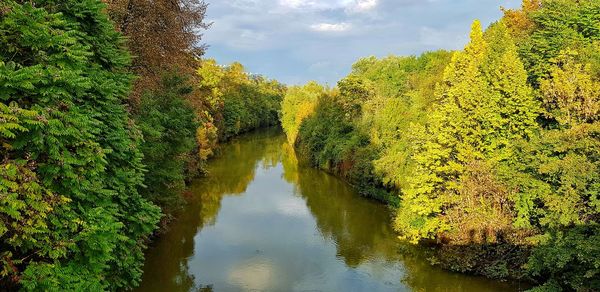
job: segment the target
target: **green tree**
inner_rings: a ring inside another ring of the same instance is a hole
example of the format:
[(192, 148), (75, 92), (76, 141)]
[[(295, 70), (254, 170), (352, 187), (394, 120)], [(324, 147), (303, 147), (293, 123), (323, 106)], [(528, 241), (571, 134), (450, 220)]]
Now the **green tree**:
[[(427, 113), (435, 102), (434, 95), (435, 86), (442, 80), (444, 70), (451, 58), (451, 53), (446, 51), (427, 52), (418, 57), (388, 57), (376, 62), (365, 77), (373, 81), (377, 92), (376, 97), (366, 103), (363, 107), (363, 118), (360, 124), (361, 130), (369, 134), (372, 144), (380, 149), (381, 155), (373, 164), (377, 173), (386, 185), (401, 190), (407, 187), (406, 179), (412, 175), (413, 171), (412, 151), (413, 143), (412, 127), (423, 124), (427, 118)], [(399, 78), (405, 82), (401, 88), (394, 84), (398, 81), (389, 78)], [(395, 94), (389, 95), (390, 90)], [(392, 91), (388, 88), (397, 88)]]
[(550, 60), (552, 64), (549, 70), (549, 78), (540, 80), (540, 88), (542, 95), (544, 105), (547, 111), (546, 117), (556, 120), (560, 125), (570, 126), (585, 123), (592, 123), (600, 119), (600, 84), (594, 78), (594, 74), (591, 64), (579, 64), (577, 61), (578, 52), (573, 50), (563, 51), (556, 59)]
[(99, 1), (21, 1), (5, 0), (0, 5), (0, 98), (3, 117), (1, 124), (2, 134), (0, 196), (3, 202), (0, 208), (1, 284), (18, 285), (27, 290), (100, 290), (132, 287), (140, 280), (144, 240), (154, 229), (159, 218), (159, 210), (137, 192), (143, 181), (139, 132), (128, 115), (125, 102), (130, 87), (131, 75), (126, 71), (130, 58), (123, 48), (123, 41), (103, 12), (106, 7)]
[(576, 1), (572, 0), (543, 0), (538, 4), (523, 6), (524, 21), (533, 23), (528, 27), (534, 27), (526, 37), (518, 36), (524, 40), (519, 42), (519, 51), (529, 75), (529, 81), (537, 87), (541, 78), (546, 78), (550, 71), (551, 60), (559, 56), (561, 51), (571, 48), (578, 48), (581, 52), (586, 51), (589, 59), (599, 60), (598, 45), (593, 43), (600, 41), (600, 13), (600, 2), (593, 0)]
[[(404, 191), (395, 225), (404, 238), (414, 241), (425, 238), (434, 238), (444, 233), (456, 240), (478, 240), (463, 232), (473, 230), (484, 238), (491, 232), (489, 239), (493, 240), (495, 231), (510, 227), (510, 210), (505, 207), (509, 198), (495, 178), (493, 170), (497, 163), (512, 158), (512, 141), (527, 136), (535, 126), (535, 119), (539, 111), (531, 90), (526, 83), (526, 73), (516, 53), (516, 47), (512, 41), (504, 24), (499, 23), (490, 27), (484, 36), (479, 22), (475, 20), (471, 32), (471, 40), (463, 52), (456, 53), (445, 71), (443, 85), (438, 89), (439, 103), (431, 114), (427, 123), (419, 131), (417, 145), (414, 155), (416, 170), (409, 183), (409, 188)], [(479, 185), (471, 179), (486, 175), (492, 180), (485, 185), (489, 189), (478, 189)], [(497, 220), (487, 220), (496, 216)]]
[(281, 102), (285, 93), (285, 86), (274, 80), (270, 80), (258, 75), (252, 75), (246, 72), (242, 64), (236, 62), (228, 66), (220, 66), (213, 60), (205, 60), (197, 72), (200, 78), (200, 90), (208, 95), (209, 106), (212, 118), (207, 121), (198, 133), (199, 140), (207, 142), (202, 144), (211, 144), (207, 138), (215, 126), (218, 132), (219, 140), (224, 141), (239, 134), (261, 127), (273, 126), (279, 123), (279, 116), (281, 108)]
[(540, 235), (533, 238), (536, 245), (528, 264), (528, 270), (535, 276), (546, 283), (540, 289), (551, 288), (569, 290), (594, 290), (600, 288), (600, 283), (596, 280), (599, 274), (596, 245), (600, 212), (600, 155), (598, 155), (600, 147), (600, 123), (597, 112), (600, 105), (598, 97), (600, 85), (599, 77), (592, 72), (590, 64), (581, 64), (576, 61), (577, 53), (570, 50), (560, 54), (550, 67), (550, 75), (540, 81), (546, 117), (554, 122), (552, 128), (543, 129), (529, 141), (521, 143), (516, 151), (517, 157), (507, 171), (512, 172), (509, 186), (516, 191), (518, 216), (515, 223), (527, 227), (536, 229)]
[(163, 78), (163, 88), (153, 92), (148, 92), (141, 100), (138, 112), (135, 116), (144, 138), (141, 148), (144, 157), (143, 162), (147, 170), (144, 181), (145, 187), (139, 191), (147, 198), (162, 208), (164, 214), (170, 214), (172, 210), (179, 207), (183, 201), (181, 195), (185, 187), (185, 180), (187, 175), (185, 166), (191, 160), (200, 158), (190, 156), (196, 146), (194, 137), (198, 126), (194, 109), (184, 97), (192, 92), (192, 86), (182, 77), (171, 73)]
[(289, 88), (286, 93), (282, 102), (281, 123), (290, 143), (294, 144), (296, 141), (300, 127), (303, 121), (313, 113), (317, 102), (320, 97), (326, 94), (328, 90), (315, 82), (310, 82), (303, 86), (294, 86)]

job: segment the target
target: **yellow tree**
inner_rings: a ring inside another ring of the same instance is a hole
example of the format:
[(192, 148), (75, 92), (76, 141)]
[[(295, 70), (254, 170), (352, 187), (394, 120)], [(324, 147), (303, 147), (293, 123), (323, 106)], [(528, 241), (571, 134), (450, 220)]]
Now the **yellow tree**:
[(319, 98), (327, 92), (327, 89), (315, 82), (310, 82), (303, 86), (295, 86), (289, 88), (282, 102), (282, 113), (281, 120), (282, 126), (287, 136), (288, 140), (291, 144), (295, 143), (302, 122), (313, 113), (316, 105)]
[[(464, 240), (465, 234), (460, 232), (470, 230), (481, 231), (489, 229), (495, 230), (510, 226), (511, 222), (510, 210), (506, 208), (508, 198), (500, 183), (494, 178), (494, 168), (497, 163), (510, 157), (512, 148), (511, 141), (526, 136), (534, 125), (538, 109), (531, 90), (527, 84), (527, 75), (516, 53), (516, 48), (505, 25), (501, 23), (491, 26), (484, 36), (479, 21), (475, 21), (471, 29), (470, 42), (463, 51), (455, 54), (450, 65), (446, 69), (443, 81), (437, 91), (438, 102), (425, 126), (420, 127), (413, 158), (416, 163), (416, 171), (402, 197), (403, 201), (396, 220), (396, 226), (405, 238), (415, 242), (423, 238), (435, 238), (443, 234), (455, 240)], [(484, 178), (489, 182), (482, 188), (475, 180)]]

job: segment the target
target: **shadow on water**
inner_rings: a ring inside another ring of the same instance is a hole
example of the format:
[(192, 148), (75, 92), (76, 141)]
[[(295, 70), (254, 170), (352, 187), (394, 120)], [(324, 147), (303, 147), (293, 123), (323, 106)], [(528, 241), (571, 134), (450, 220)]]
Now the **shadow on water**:
[(240, 137), (225, 145), (220, 155), (209, 163), (209, 175), (195, 182), (189, 189), (189, 203), (167, 233), (153, 243), (147, 252), (143, 280), (138, 291), (514, 291), (518, 289), (512, 285), (480, 278), (451, 273), (431, 267), (420, 257), (400, 252), (406, 250), (398, 241), (389, 223), (391, 214), (385, 206), (360, 197), (346, 184), (337, 178), (299, 163), (292, 149), (279, 129), (268, 129)]

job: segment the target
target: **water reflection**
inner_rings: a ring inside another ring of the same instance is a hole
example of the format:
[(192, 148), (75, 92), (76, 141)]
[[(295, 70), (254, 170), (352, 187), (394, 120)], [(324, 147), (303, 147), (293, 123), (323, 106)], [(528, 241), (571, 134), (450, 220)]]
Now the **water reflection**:
[(245, 136), (230, 143), (224, 148), (221, 155), (209, 164), (210, 176), (194, 184), (189, 191), (189, 204), (169, 230), (148, 250), (143, 281), (139, 291), (402, 291), (408, 290), (447, 291), (507, 291), (515, 288), (505, 284), (446, 272), (432, 268), (416, 257), (404, 256), (389, 223), (390, 212), (383, 206), (357, 196), (348, 185), (336, 178), (301, 164), (279, 130), (269, 130)]

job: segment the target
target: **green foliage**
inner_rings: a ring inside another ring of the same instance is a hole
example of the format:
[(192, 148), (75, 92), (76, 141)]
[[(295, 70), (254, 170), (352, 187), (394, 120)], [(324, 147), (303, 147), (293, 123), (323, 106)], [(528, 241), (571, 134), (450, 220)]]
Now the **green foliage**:
[(424, 54), (418, 57), (364, 58), (354, 64), (352, 73), (338, 83), (337, 91), (325, 92), (310, 89), (319, 87), (315, 83), (292, 89), (283, 101), (282, 123), (290, 141), (315, 165), (345, 177), (365, 194), (374, 193), (372, 189), (399, 194), (400, 203), (394, 225), (402, 237), (415, 243), (432, 239), (441, 244), (435, 256), (437, 264), (458, 271), (482, 274), (491, 277), (533, 277), (543, 285), (538, 289), (594, 291), (599, 289), (597, 240), (599, 232), (600, 202), (600, 2), (592, 0), (524, 0), (521, 10), (505, 10), (504, 18), (483, 31), (478, 21), (473, 24), (470, 43), (462, 51), (451, 54), (443, 51)]
[(539, 289), (598, 290), (600, 286), (594, 279), (598, 278), (597, 251), (593, 250), (598, 241), (598, 218), (600, 218), (600, 138), (600, 124), (596, 110), (600, 104), (598, 98), (597, 89), (600, 84), (598, 77), (591, 76), (588, 66), (577, 64), (567, 58), (565, 62), (555, 63), (551, 68), (551, 75), (541, 82), (541, 91), (547, 111), (546, 116), (554, 121), (552, 129), (543, 129), (529, 141), (521, 143), (516, 151), (517, 157), (511, 165), (506, 168), (508, 185), (512, 188), (518, 190), (514, 195), (517, 214), (515, 225), (539, 229), (544, 236), (534, 242), (538, 245), (530, 259), (529, 269), (533, 275), (542, 279), (550, 279)]
[(593, 291), (600, 288), (600, 259), (597, 254), (600, 254), (600, 246), (597, 244), (600, 240), (600, 227), (597, 223), (588, 225), (580, 225), (564, 230), (555, 230), (545, 236), (539, 246), (536, 248), (527, 265), (533, 275), (542, 279), (551, 279), (543, 285), (531, 291), (561, 291), (565, 290), (582, 291)]
[(339, 175), (348, 179), (357, 189), (360, 194), (386, 202), (393, 205), (397, 204), (397, 199), (383, 188), (376, 178), (371, 161), (376, 159), (377, 152), (370, 146), (368, 137), (356, 129), (351, 119), (344, 110), (344, 104), (340, 104), (340, 98), (334, 94), (321, 96), (318, 101), (314, 113), (302, 122), (296, 142), (301, 154), (313, 164), (325, 170)]
[(600, 2), (593, 0), (574, 1), (570, 0), (543, 0), (539, 9), (528, 12), (528, 18), (534, 28), (520, 43), (519, 52), (521, 56), (529, 74), (530, 82), (537, 86), (541, 78), (547, 77), (550, 72), (551, 60), (559, 56), (562, 51), (570, 48), (586, 52), (586, 58), (599, 60), (598, 41), (600, 41), (600, 12)]
[(372, 84), (369, 80), (352, 75), (351, 75), (338, 82), (339, 95), (337, 95), (337, 102), (342, 109), (347, 118), (356, 117), (362, 115), (362, 104), (373, 98), (375, 92)]
[(410, 173), (411, 124), (422, 122), (433, 100), (430, 96), (434, 90), (436, 81), (441, 79), (442, 73), (451, 56), (450, 52), (440, 51), (423, 54), (418, 57), (387, 57), (381, 60), (371, 57), (359, 60), (353, 67), (353, 73), (340, 81), (336, 90), (328, 90), (313, 82), (301, 87), (293, 87), (289, 89), (282, 104), (282, 125), (291, 143), (297, 142), (314, 164), (344, 177), (356, 187), (361, 194), (397, 205), (399, 200), (389, 189), (397, 186), (405, 177), (402, 173)]
[(328, 90), (315, 82), (310, 82), (303, 86), (297, 86), (291, 87), (287, 90), (281, 106), (281, 125), (287, 136), (290, 143), (294, 144), (296, 141), (300, 127), (303, 121), (313, 113), (318, 99), (328, 93)]
[(528, 140), (517, 143), (516, 159), (502, 168), (508, 186), (514, 190), (516, 216), (515, 225), (536, 230), (540, 235), (531, 239), (536, 246), (527, 267), (531, 274), (545, 283), (536, 290), (600, 290), (598, 279), (597, 245), (599, 230), (597, 226), (600, 215), (600, 178), (598, 174), (600, 146), (598, 113), (600, 106), (600, 58), (598, 52), (599, 39), (600, 7), (598, 1), (579, 1), (550, 0), (542, 2), (540, 8), (526, 14), (535, 27), (520, 40), (519, 50), (528, 68), (530, 79), (537, 88), (544, 110), (540, 130)]
[(200, 89), (207, 93), (209, 102), (213, 111), (214, 124), (218, 130), (220, 140), (224, 141), (245, 132), (262, 127), (273, 126), (279, 124), (279, 116), (281, 108), (281, 102), (285, 93), (285, 87), (281, 84), (274, 80), (268, 80), (261, 76), (248, 74), (240, 63), (235, 63), (224, 67), (217, 65), (214, 60), (205, 60), (197, 72), (200, 78)]
[(186, 164), (196, 157), (192, 157), (192, 153), (196, 146), (195, 135), (198, 126), (194, 109), (184, 97), (191, 92), (192, 88), (188, 81), (175, 74), (171, 74), (163, 77), (163, 85), (161, 89), (144, 95), (135, 118), (144, 137), (141, 149), (144, 156), (143, 162), (147, 170), (144, 181), (145, 187), (139, 192), (163, 209), (163, 213), (169, 214), (174, 209), (180, 206), (183, 200), (181, 196), (185, 186), (186, 172)]
[[(414, 162), (411, 157), (414, 138), (413, 128), (424, 123), (427, 118), (427, 114), (434, 102), (434, 91), (437, 83), (441, 81), (444, 69), (450, 61), (451, 53), (443, 51), (425, 53), (418, 57), (388, 57), (373, 64), (376, 69), (381, 67), (380, 71), (371, 72), (364, 76), (374, 83), (378, 93), (376, 98), (365, 104), (361, 128), (369, 134), (372, 143), (382, 150), (379, 158), (373, 161), (376, 172), (381, 178), (384, 184), (401, 189), (407, 187), (407, 179), (413, 172)], [(386, 95), (388, 83), (394, 82), (394, 79), (389, 80), (392, 76), (406, 80), (403, 88), (397, 88), (392, 96)], [(353, 74), (362, 74), (358, 71)], [(385, 65), (389, 63), (394, 65)]]
[(124, 102), (129, 90), (131, 77), (126, 71), (130, 59), (122, 48), (122, 40), (104, 13), (105, 6), (99, 1), (7, 1), (0, 3), (0, 113), (2, 117), (0, 125), (2, 161), (0, 167), (0, 208), (1, 284), (7, 287), (19, 285), (26, 290), (99, 290), (131, 287), (139, 281), (145, 238), (152, 232), (159, 218), (159, 210), (136, 191), (143, 181), (139, 132), (128, 116)]
[(546, 117), (554, 120), (561, 125), (574, 125), (583, 123), (594, 122), (600, 120), (600, 83), (595, 80), (590, 64), (582, 64), (577, 61), (578, 52), (573, 50), (564, 51), (555, 59), (551, 60), (550, 72), (548, 78), (545, 78), (540, 81), (540, 90), (542, 94), (544, 105), (547, 111)]
[[(493, 26), (483, 35), (479, 22), (475, 22), (472, 28), (471, 41), (464, 51), (455, 54), (444, 75), (444, 81), (438, 92), (440, 101), (431, 114), (425, 126), (418, 130), (418, 139), (413, 158), (417, 164), (416, 171), (410, 179), (408, 188), (404, 191), (403, 204), (396, 221), (396, 226), (405, 238), (414, 241), (424, 238), (433, 238), (440, 233), (460, 229), (466, 232), (470, 230), (483, 231), (490, 229), (497, 230), (510, 227), (510, 222), (476, 222), (473, 217), (481, 216), (492, 218), (499, 211), (503, 216), (510, 216), (502, 207), (502, 201), (488, 214), (479, 214), (483, 206), (476, 207), (470, 212), (466, 205), (473, 201), (468, 197), (473, 197), (483, 205), (492, 204), (506, 194), (494, 189), (494, 172), (488, 169), (499, 162), (512, 158), (512, 141), (529, 135), (535, 126), (535, 118), (539, 111), (531, 90), (526, 83), (526, 73), (516, 54), (516, 48), (509, 37), (507, 28), (501, 23)], [(488, 190), (477, 189), (477, 184), (471, 186), (470, 177), (489, 175)]]
[(345, 157), (349, 156), (354, 149), (368, 144), (368, 140), (366, 136), (357, 135), (354, 131), (354, 127), (350, 121), (345, 115), (343, 108), (335, 102), (333, 96), (327, 95), (320, 98), (313, 115), (309, 117), (303, 122), (298, 135), (299, 139), (298, 142), (303, 153), (318, 166), (327, 170), (334, 170), (337, 165), (343, 163)]

